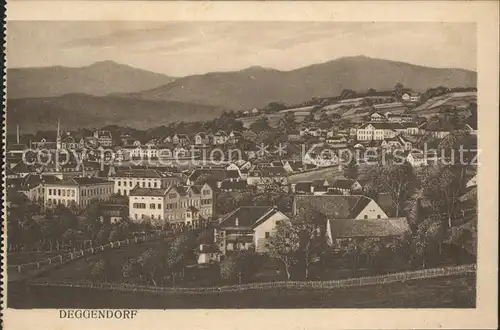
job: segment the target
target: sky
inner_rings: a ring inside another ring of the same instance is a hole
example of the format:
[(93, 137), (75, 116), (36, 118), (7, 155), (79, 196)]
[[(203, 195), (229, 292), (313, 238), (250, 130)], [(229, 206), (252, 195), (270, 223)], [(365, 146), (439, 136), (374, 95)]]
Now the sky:
[(86, 66), (98, 61), (110, 60), (140, 68), (173, 76), (182, 76), (212, 72), (240, 70), (252, 66), (259, 66), (281, 70), (291, 70), (313, 64), (326, 62), (340, 57), (362, 55), (370, 57), (394, 60), (432, 67), (449, 67), (476, 70), (476, 29), (474, 23), (428, 23), (294, 22), (198, 22), (78, 21), (9, 21), (7, 25), (7, 67), (36, 67), (57, 65), (75, 67)]

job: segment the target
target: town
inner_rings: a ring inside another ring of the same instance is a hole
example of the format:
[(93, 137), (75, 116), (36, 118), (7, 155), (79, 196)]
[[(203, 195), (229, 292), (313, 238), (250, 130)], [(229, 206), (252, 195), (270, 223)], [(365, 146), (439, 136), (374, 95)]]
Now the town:
[[(159, 250), (157, 241), (142, 243), (147, 249), (130, 249), (130, 256), (117, 258), (103, 252), (87, 263), (74, 279), (159, 286), (207, 286), (290, 280), (323, 280), (349, 278), (418, 269), (475, 263), (477, 226), (477, 89), (471, 88), (431, 87), (424, 93), (418, 93), (396, 82), (393, 90), (359, 92), (344, 90), (339, 96), (315, 99), (291, 106), (273, 102), (264, 108), (225, 112), (214, 120), (199, 122), (176, 122), (146, 130), (111, 125), (94, 129), (65, 129), (62, 121), (54, 123), (54, 131), (27, 134), (19, 127), (8, 135), (6, 155), (8, 266), (21, 273), (24, 264), (36, 263), (66, 251), (78, 251), (140, 236), (165, 234), (168, 238)], [(68, 278), (63, 267), (52, 275)]]

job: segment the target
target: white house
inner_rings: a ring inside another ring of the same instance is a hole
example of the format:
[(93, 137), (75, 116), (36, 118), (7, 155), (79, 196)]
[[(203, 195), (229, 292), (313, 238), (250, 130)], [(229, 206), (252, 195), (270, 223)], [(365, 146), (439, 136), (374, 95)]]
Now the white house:
[(267, 252), (268, 246), (268, 240), (274, 233), (278, 225), (285, 221), (290, 221), (287, 216), (273, 207), (263, 206), (245, 206), (237, 209), (222, 219), (218, 227), (215, 232), (215, 242), (223, 255), (240, 250), (246, 250), (254, 245), (256, 253), (263, 253)]
[(218, 250), (213, 246), (208, 244), (200, 244), (200, 246), (196, 249), (195, 253), (197, 254), (197, 263), (200, 264), (206, 264), (215, 263), (219, 261), (220, 261), (220, 254)]
[(337, 179), (331, 186), (331, 188), (335, 189), (345, 195), (349, 195), (353, 193), (360, 193), (363, 189), (359, 181), (351, 179)]
[(412, 167), (417, 167), (424, 166), (428, 164), (427, 159), (423, 152), (409, 152), (406, 158), (409, 164), (410, 163)]
[(356, 135), (358, 141), (375, 140), (381, 140), (395, 137), (399, 133), (406, 131), (406, 128), (402, 124), (398, 123), (387, 123), (382, 122), (378, 123), (367, 123), (358, 128)]
[(377, 112), (374, 112), (370, 117), (370, 121), (375, 122), (382, 122), (386, 120), (386, 117), (383, 115)]

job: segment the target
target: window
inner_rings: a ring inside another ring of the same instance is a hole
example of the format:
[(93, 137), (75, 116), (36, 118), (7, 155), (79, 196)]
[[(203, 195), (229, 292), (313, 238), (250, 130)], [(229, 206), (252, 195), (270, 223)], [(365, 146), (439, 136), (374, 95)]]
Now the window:
[(118, 194), (121, 194), (121, 190), (119, 188), (117, 191)]
[(277, 226), (281, 224), (281, 220), (278, 220), (275, 222)]
[(61, 196), (61, 189), (57, 189), (58, 195), (59, 196)]
[(379, 215), (377, 215), (377, 219), (380, 219), (382, 217)]
[(368, 216), (366, 215), (364, 215), (364, 219), (368, 219)]
[(161, 204), (157, 204), (157, 209), (161, 209), (161, 207), (162, 209)]
[(266, 239), (270, 237), (270, 233), (269, 232), (265, 232), (265, 237)]
[(148, 182), (148, 188), (151, 188), (151, 182)]
[(48, 195), (52, 195), (52, 189), (48, 189)]
[(121, 186), (121, 181), (118, 181), (118, 186)]
[(150, 209), (155, 209), (156, 208), (156, 204), (152, 203), (150, 205)]
[(157, 188), (157, 183), (156, 180), (153, 184), (154, 188)]

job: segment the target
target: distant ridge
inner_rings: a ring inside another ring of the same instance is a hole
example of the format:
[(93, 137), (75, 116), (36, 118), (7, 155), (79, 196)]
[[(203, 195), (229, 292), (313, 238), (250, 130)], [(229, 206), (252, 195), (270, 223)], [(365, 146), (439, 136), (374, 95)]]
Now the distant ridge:
[(175, 78), (107, 60), (94, 63), (84, 67), (67, 67), (61, 66), (26, 68), (12, 68), (7, 70), (7, 92), (8, 98), (18, 98), (51, 97), (74, 93), (82, 93), (97, 96), (101, 96), (116, 93), (130, 93), (153, 88), (167, 84), (175, 79)]
[(401, 62), (371, 58), (364, 56), (352, 56), (335, 59), (328, 62), (313, 65), (289, 71), (282, 71), (254, 66), (242, 70), (230, 72), (218, 72), (189, 76), (177, 79), (171, 83), (137, 93), (132, 93), (128, 96), (141, 99), (170, 100), (192, 103), (207, 104), (238, 110), (264, 106), (273, 101), (282, 102), (286, 104), (296, 104), (317, 97), (337, 96), (344, 89), (350, 89), (358, 91), (365, 91), (370, 88), (378, 90), (391, 90), (399, 81), (406, 87), (422, 92), (431, 87), (436, 87), (441, 85), (451, 87), (476, 87), (476, 72), (461, 69), (449, 68), (433, 68)]

